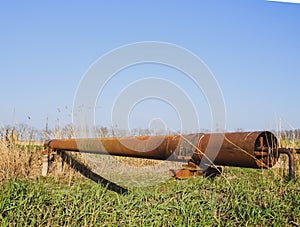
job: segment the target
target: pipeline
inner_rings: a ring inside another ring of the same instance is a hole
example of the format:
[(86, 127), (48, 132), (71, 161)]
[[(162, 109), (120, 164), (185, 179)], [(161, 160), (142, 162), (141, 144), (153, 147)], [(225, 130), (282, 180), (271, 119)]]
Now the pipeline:
[[(278, 160), (280, 154), (287, 154), (290, 160), (292, 159), (291, 151), (283, 148), (278, 149), (278, 144), (276, 136), (272, 133), (268, 131), (258, 131), (254, 132), (213, 133), (207, 134), (201, 133), (182, 135), (150, 136), (99, 138), (71, 139), (55, 139), (45, 142), (45, 146), (46, 150), (59, 151), (70, 151), (121, 156), (140, 158), (175, 161), (188, 162), (181, 171), (174, 172), (177, 178), (183, 178), (194, 175), (202, 168), (201, 161), (206, 160), (205, 165), (214, 166), (228, 166), (258, 168), (270, 168), (274, 166)], [(293, 160), (290, 161), (290, 178), (294, 178), (294, 169)], [(220, 144), (216, 143), (221, 140)]]

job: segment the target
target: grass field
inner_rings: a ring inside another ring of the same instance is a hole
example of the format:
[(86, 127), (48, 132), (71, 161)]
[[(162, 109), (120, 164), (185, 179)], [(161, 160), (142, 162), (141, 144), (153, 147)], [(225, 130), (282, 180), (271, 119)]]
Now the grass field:
[(61, 179), (56, 179), (52, 177), (29, 180), (12, 179), (2, 182), (0, 193), (0, 218), (2, 226), (142, 226), (274, 226), (298, 225), (300, 221), (300, 193), (299, 184), (289, 183), (274, 176), (273, 172), (245, 169), (225, 168), (224, 177), (219, 177), (214, 180), (198, 177), (193, 179), (182, 181), (171, 180), (152, 187), (142, 188), (133, 188), (125, 195), (115, 193), (91, 181), (81, 178), (73, 178), (71, 183)]
[(300, 222), (300, 183), (287, 182), (287, 178), (282, 176), (288, 172), (279, 168), (268, 170), (260, 170), (241, 168), (224, 168), (223, 174), (212, 180), (207, 178), (197, 177), (192, 179), (180, 181), (171, 179), (150, 187), (136, 187), (128, 188), (128, 194), (119, 194), (76, 173), (71, 169), (65, 169), (63, 174), (59, 175), (54, 172), (48, 177), (40, 177), (41, 165), (40, 148), (35, 146), (25, 146), (9, 145), (1, 141), (0, 152), (0, 218), (1, 226), (298, 226)]

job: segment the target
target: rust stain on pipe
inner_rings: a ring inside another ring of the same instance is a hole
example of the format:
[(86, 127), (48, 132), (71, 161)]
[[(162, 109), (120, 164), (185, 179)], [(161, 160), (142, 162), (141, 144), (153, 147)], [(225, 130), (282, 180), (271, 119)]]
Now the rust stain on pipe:
[[(213, 162), (215, 165), (234, 166), (239, 167), (262, 168), (269, 168), (275, 165), (278, 160), (278, 146), (277, 139), (273, 133), (266, 131), (259, 131), (257, 132), (246, 132), (224, 133), (224, 139), (220, 150)], [(201, 151), (205, 151), (209, 140), (212, 134), (206, 134), (204, 136), (199, 144), (199, 148)], [(203, 158), (203, 154), (194, 153), (193, 158), (194, 160), (199, 161)]]
[(205, 152), (210, 140), (214, 135), (218, 135), (224, 138), (223, 142), (219, 151), (216, 144), (212, 143), (210, 148), (214, 149), (218, 153), (213, 161), (215, 165), (257, 168), (269, 168), (276, 164), (278, 157), (278, 144), (275, 135), (267, 131), (260, 131), (256, 132), (242, 132), (218, 134), (204, 134), (202, 133), (183, 135), (151, 136), (101, 138), (95, 139), (88, 138), (84, 139), (56, 139), (45, 142), (45, 148), (56, 150), (76, 151), (115, 155), (116, 156), (123, 156), (141, 158), (156, 159), (160, 160), (185, 161), (190, 158), (197, 164), (206, 156)]

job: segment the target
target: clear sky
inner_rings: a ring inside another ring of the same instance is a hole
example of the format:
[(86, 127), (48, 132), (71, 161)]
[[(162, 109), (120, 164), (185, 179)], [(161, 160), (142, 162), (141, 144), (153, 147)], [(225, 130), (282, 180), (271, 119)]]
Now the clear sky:
[[(189, 50), (203, 60), (213, 73), (222, 91), (226, 106), (227, 129), (231, 131), (240, 128), (249, 130), (266, 129), (274, 129), (282, 117), (285, 129), (291, 129), (288, 124), (295, 128), (300, 128), (300, 108), (299, 104), (300, 72), (300, 4), (279, 3), (262, 0), (219, 1), (215, 0), (191, 1), (62, 1), (55, 0), (43, 1), (8, 1), (0, 0), (0, 53), (1, 99), (0, 126), (18, 123), (26, 123), (39, 128), (43, 128), (48, 114), (50, 127), (54, 127), (56, 123), (65, 124), (72, 122), (72, 108), (75, 95), (81, 79), (91, 64), (107, 52), (126, 44), (144, 41), (159, 41), (173, 43)], [(168, 118), (168, 127), (178, 128), (178, 119), (170, 107), (159, 101), (149, 100), (137, 106), (131, 117), (132, 127), (148, 127), (147, 122), (156, 117)], [(115, 94), (122, 89), (122, 83), (111, 81), (99, 104), (97, 124), (110, 125), (106, 111), (115, 98)], [(201, 128), (210, 128), (210, 122), (208, 105), (202, 102), (205, 98), (190, 88), (190, 93), (201, 116), (200, 122)], [(155, 66), (151, 70), (150, 77), (155, 72), (164, 78), (164, 74), (169, 79), (177, 77), (176, 72), (164, 69), (160, 72)], [(189, 91), (189, 82), (183, 79), (182, 86)], [(182, 83), (174, 78), (174, 82)], [(153, 106), (158, 107), (154, 112)]]

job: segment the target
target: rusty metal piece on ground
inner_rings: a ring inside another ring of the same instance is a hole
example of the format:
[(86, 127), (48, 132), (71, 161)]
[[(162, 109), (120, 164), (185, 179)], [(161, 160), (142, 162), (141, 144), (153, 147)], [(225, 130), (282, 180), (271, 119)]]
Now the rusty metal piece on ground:
[(204, 170), (202, 170), (198, 167), (194, 167), (195, 164), (192, 164), (191, 166), (190, 161), (188, 165), (183, 165), (183, 168), (178, 170), (170, 170), (170, 176), (174, 177), (177, 179), (185, 179), (196, 176), (204, 176), (210, 178), (214, 178), (222, 173), (222, 167), (212, 166), (211, 166)]
[[(211, 164), (218, 165), (257, 168), (270, 168), (278, 161), (277, 140), (275, 135), (267, 131), (261, 132), (245, 132), (235, 133), (213, 134), (203, 134), (203, 133), (183, 135), (148, 136), (112, 138), (108, 138), (90, 139), (92, 138), (81, 139), (51, 140), (45, 143), (45, 147), (55, 150), (77, 151), (100, 154), (108, 154), (117, 156), (121, 156), (153, 159), (175, 161), (186, 161), (189, 157), (192, 162), (198, 165), (203, 158), (206, 158), (206, 149), (209, 143), (210, 138), (214, 135), (223, 136), (224, 140), (219, 151), (216, 146), (215, 151), (217, 155)], [(211, 148), (214, 149), (213, 142)]]
[(176, 178), (177, 179), (184, 179), (189, 178), (195, 176), (202, 176), (203, 174), (200, 167), (198, 165), (191, 161), (189, 161), (188, 164), (182, 166), (182, 169), (174, 170), (170, 170), (171, 176)]
[(204, 175), (203, 172), (198, 170), (199, 171), (193, 171), (186, 169), (179, 169), (175, 170), (171, 169), (173, 170), (168, 170), (170, 171), (170, 175), (171, 177), (175, 177), (177, 179), (185, 179), (197, 176), (202, 176)]
[[(164, 160), (185, 162), (189, 160), (188, 164), (183, 166), (181, 170), (171, 171), (176, 178), (181, 179), (198, 175), (207, 175), (211, 174), (216, 175), (219, 171), (215, 165), (224, 166), (246, 167), (255, 168), (269, 168), (275, 165), (279, 156), (277, 139), (275, 135), (267, 131), (259, 131), (255, 132), (243, 132), (227, 133), (205, 134), (202, 133), (183, 135), (151, 136), (101, 138), (71, 139), (56, 139), (45, 142), (45, 148), (49, 150), (60, 151), (76, 151), (99, 154), (103, 154), (119, 156)], [(199, 165), (203, 159), (207, 161), (205, 165), (215, 167), (209, 168), (203, 173)], [(223, 141), (220, 148), (214, 143), (213, 136), (222, 137)], [(211, 158), (211, 154), (206, 152), (208, 145), (215, 154), (215, 158)]]

